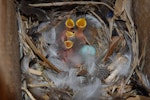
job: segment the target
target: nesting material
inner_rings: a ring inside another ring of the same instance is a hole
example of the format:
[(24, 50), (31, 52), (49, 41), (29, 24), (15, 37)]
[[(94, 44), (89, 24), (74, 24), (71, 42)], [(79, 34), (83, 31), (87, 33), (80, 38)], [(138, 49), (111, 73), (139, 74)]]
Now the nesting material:
[[(150, 96), (150, 85), (149, 81), (144, 73), (142, 73), (141, 66), (141, 60), (140, 60), (143, 55), (140, 55), (139, 52), (138, 35), (134, 26), (130, 11), (127, 7), (128, 1), (124, 0), (111, 0), (110, 2), (82, 1), (60, 2), (54, 2), (44, 3), (44, 2), (37, 4), (32, 2), (26, 2), (24, 0), (19, 3), (17, 12), (18, 24), (18, 29), (20, 40), (20, 45), (22, 77), (22, 99), (27, 100), (31, 99), (32, 100), (73, 100), (98, 100), (115, 99), (119, 98), (123, 99), (127, 99), (140, 97), (139, 95), (145, 96)], [(31, 15), (27, 15), (25, 11), (28, 9), (33, 9), (30, 11), (36, 11), (36, 13), (32, 12)], [(41, 12), (44, 12), (43, 18), (47, 18), (49, 20), (42, 20), (41, 15), (40, 17)]]

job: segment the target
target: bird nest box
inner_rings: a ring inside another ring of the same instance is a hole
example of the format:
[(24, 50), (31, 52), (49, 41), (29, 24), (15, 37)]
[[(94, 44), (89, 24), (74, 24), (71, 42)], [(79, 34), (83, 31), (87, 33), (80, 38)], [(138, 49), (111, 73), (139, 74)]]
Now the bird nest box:
[[(58, 1), (39, 0), (35, 2), (34, 0), (29, 1), (27, 0), (16, 0), (16, 13), (18, 29), (20, 49), (21, 87), (23, 100), (37, 100), (35, 99), (44, 100), (89, 100), (93, 99), (95, 100), (118, 99), (147, 98), (149, 95), (150, 84), (147, 76), (143, 71), (143, 67), (145, 54), (145, 49), (140, 49), (137, 30), (134, 23), (131, 6), (133, 2), (125, 0), (116, 0), (106, 1), (102, 0), (98, 1), (94, 0), (90, 1)], [(144, 44), (142, 48), (146, 48)]]

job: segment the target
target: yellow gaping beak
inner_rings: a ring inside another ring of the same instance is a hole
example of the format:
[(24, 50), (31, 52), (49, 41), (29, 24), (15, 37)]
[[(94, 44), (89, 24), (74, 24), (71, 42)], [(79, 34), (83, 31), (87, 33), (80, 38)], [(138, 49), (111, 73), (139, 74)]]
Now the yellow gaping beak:
[(75, 26), (74, 21), (70, 18), (68, 18), (65, 23), (66, 27), (70, 29), (74, 27)]
[(65, 41), (64, 40), (65, 47), (68, 49), (72, 48), (73, 44), (73, 42), (69, 40)]
[(68, 39), (74, 37), (75, 35), (76, 34), (70, 31), (67, 31), (66, 34), (66, 36)]
[(84, 29), (86, 27), (87, 23), (85, 18), (81, 18), (76, 21), (76, 26), (81, 29)]

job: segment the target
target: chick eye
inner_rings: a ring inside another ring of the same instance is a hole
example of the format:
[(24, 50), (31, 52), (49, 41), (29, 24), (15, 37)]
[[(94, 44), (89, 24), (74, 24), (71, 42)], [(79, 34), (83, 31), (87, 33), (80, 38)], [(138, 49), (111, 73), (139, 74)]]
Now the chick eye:
[(76, 36), (75, 35), (75, 33), (70, 31), (67, 31), (66, 33), (66, 37), (69, 38)]

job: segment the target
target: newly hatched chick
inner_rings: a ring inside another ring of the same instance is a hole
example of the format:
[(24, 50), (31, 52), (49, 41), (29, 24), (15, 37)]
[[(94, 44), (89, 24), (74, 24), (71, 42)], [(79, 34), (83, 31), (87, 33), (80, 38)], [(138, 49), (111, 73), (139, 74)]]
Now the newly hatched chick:
[(78, 29), (75, 35), (77, 40), (79, 40), (81, 44), (86, 44), (86, 43), (90, 44), (87, 40), (86, 36), (84, 34), (84, 32), (83, 32), (87, 25), (86, 19), (85, 18), (81, 18), (76, 21), (76, 25)]
[(75, 36), (74, 31), (73, 33), (74, 23), (73, 19), (69, 18), (65, 21), (65, 23), (66, 27), (62, 33), (61, 32), (59, 44), (60, 49), (59, 52), (62, 59), (66, 62), (68, 61), (68, 56), (72, 54), (72, 48), (74, 44), (73, 40), (72, 40)]
[(65, 21), (65, 24), (66, 28), (64, 30), (61, 34), (61, 42), (63, 42), (67, 40), (69, 38), (75, 37), (74, 36), (74, 32), (73, 34), (74, 30), (73, 29), (75, 25), (73, 19), (69, 18)]

